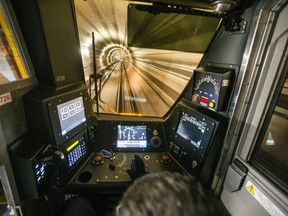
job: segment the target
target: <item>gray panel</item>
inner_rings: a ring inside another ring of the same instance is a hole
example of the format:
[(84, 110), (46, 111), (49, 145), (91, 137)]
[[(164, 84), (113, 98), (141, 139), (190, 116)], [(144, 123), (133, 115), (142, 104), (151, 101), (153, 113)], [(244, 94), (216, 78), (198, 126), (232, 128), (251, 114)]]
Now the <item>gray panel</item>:
[(247, 191), (245, 187), (247, 180), (252, 180), (251, 178), (247, 178), (245, 182), (244, 183), (244, 187), (242, 187), (242, 190), (236, 192), (232, 192), (232, 193), (225, 190), (223, 192), (221, 196), (221, 198), (225, 206), (228, 210), (233, 216), (242, 216), (246, 215), (261, 216), (269, 216), (270, 214), (258, 203), (256, 199), (254, 199), (252, 195)]
[(12, 143), (22, 135), (26, 132), (27, 129), (26, 122), (23, 105), (22, 96), (27, 92), (33, 88), (32, 86), (22, 89), (14, 91), (11, 92), (12, 99), (12, 103), (9, 103), (4, 105), (0, 107), (0, 123), (2, 127), (3, 131), (3, 135), (5, 138), (5, 144), (6, 142), (8, 146)]
[[(257, 17), (257, 23), (255, 31), (251, 36), (251, 44), (248, 48), (246, 58), (242, 61), (246, 64), (241, 66), (247, 73), (244, 78), (242, 88), (241, 98), (242, 104), (238, 101), (239, 105), (236, 111), (240, 113), (237, 119), (239, 121), (235, 131), (230, 132), (234, 137), (232, 141), (237, 142), (238, 146), (238, 153), (243, 163), (248, 167), (249, 171), (248, 175), (240, 191), (234, 192), (228, 192), (225, 188), (220, 196), (225, 205), (232, 215), (251, 215), (255, 216), (270, 215), (287, 215), (288, 211), (287, 196), (266, 179), (247, 162), (250, 158), (259, 129), (262, 125), (262, 119), (271, 102), (270, 93), (279, 78), (281, 71), (279, 66), (283, 58), (283, 53), (286, 49), (287, 39), (288, 34), (287, 29), (287, 21), (288, 5), (283, 9), (283, 4), (288, 1), (270, 1), (268, 2), (262, 1), (261, 5), (263, 10)], [(262, 202), (257, 200), (257, 196), (249, 192), (246, 184), (249, 180), (255, 187), (259, 189), (259, 193), (263, 198)], [(226, 175), (225, 182), (233, 181), (233, 177)], [(281, 12), (278, 19), (278, 13)]]

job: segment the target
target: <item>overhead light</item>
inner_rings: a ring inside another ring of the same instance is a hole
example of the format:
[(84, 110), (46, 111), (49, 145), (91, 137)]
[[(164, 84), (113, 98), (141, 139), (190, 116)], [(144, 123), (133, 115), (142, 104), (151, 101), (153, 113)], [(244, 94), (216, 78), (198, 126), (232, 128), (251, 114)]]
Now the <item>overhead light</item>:
[(211, 4), (211, 5), (213, 8), (214, 13), (220, 14), (224, 14), (236, 8), (238, 4), (238, 2), (237, 1), (229, 0), (218, 0), (220, 1), (216, 1), (212, 3)]

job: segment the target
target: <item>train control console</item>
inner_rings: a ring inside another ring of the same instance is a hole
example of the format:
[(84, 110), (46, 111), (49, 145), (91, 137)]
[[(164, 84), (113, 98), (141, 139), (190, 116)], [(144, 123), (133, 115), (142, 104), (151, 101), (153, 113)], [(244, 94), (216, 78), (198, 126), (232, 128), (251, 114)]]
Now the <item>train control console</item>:
[(127, 183), (131, 182), (136, 178), (142, 175), (152, 173), (163, 171), (180, 171), (181, 169), (168, 153), (152, 152), (136, 152), (119, 152), (115, 153), (104, 150), (100, 151), (100, 152), (93, 154), (75, 178), (71, 181), (70, 185), (98, 185), (102, 183)]
[(185, 103), (181, 103), (176, 106), (171, 116), (170, 120), (166, 123), (167, 127), (166, 135), (168, 133), (168, 151), (170, 155), (174, 157), (177, 162), (189, 173), (194, 176), (204, 184), (208, 186), (211, 184), (211, 178), (214, 172), (213, 165), (218, 159), (219, 152), (221, 151), (224, 131), (227, 124), (226, 118), (212, 113), (208, 116), (208, 112), (203, 113), (201, 109), (198, 110), (185, 105)]

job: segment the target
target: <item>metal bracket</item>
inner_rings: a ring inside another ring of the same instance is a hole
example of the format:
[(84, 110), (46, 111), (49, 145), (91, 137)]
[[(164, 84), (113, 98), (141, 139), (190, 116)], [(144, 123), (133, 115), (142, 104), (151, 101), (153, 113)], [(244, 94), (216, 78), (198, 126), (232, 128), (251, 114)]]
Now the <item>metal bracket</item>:
[(233, 161), (233, 162), (229, 167), (227, 172), (226, 179), (224, 183), (224, 187), (227, 191), (232, 192), (234, 192), (240, 190), (243, 184), (243, 183), (248, 171), (247, 167), (242, 164), (242, 162), (236, 158)]
[(246, 32), (247, 22), (248, 21), (244, 21), (242, 25), (239, 23), (234, 25), (230, 31), (230, 34), (244, 34)]
[(235, 13), (233, 14), (228, 14), (228, 15), (224, 17), (223, 22), (224, 27), (226, 31), (227, 31), (231, 34), (244, 34), (246, 32), (247, 22), (248, 21), (243, 21), (243, 19), (240, 14)]

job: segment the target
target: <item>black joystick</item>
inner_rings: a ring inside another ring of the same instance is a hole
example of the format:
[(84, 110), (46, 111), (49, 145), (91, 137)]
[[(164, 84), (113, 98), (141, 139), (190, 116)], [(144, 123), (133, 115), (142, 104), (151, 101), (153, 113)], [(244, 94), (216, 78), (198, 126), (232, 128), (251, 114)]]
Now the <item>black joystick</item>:
[(111, 170), (115, 170), (115, 156), (113, 152), (112, 155), (110, 159), (109, 169)]
[(134, 155), (134, 159), (133, 157), (131, 164), (131, 169), (128, 169), (127, 172), (128, 174), (131, 178), (133, 180), (137, 178), (146, 174), (147, 174), (146, 169), (145, 171), (145, 166), (143, 161), (138, 155)]

